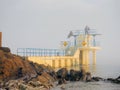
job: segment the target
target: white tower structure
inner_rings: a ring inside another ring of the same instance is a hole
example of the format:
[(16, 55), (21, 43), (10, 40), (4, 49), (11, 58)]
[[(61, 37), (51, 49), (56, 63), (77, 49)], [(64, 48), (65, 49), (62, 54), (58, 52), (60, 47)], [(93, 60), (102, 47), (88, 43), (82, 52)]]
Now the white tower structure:
[[(74, 38), (74, 43), (73, 47), (72, 45), (67, 48), (66, 48), (65, 52), (66, 50), (66, 55), (68, 55), (68, 54), (72, 56), (72, 55), (77, 56), (79, 56), (80, 64), (83, 65), (87, 65), (89, 64), (90, 52), (92, 52), (93, 56), (92, 54), (93, 58), (93, 64), (96, 64), (96, 51), (100, 49), (99, 45), (97, 44), (96, 39), (95, 39), (97, 35), (102, 35), (97, 33), (96, 33), (95, 29), (90, 29), (87, 25), (84, 30), (80, 30), (70, 31), (69, 36), (68, 34), (68, 38), (69, 38), (73, 36)], [(73, 52), (71, 54), (67, 53), (69, 52)], [(77, 53), (75, 52), (78, 51)]]

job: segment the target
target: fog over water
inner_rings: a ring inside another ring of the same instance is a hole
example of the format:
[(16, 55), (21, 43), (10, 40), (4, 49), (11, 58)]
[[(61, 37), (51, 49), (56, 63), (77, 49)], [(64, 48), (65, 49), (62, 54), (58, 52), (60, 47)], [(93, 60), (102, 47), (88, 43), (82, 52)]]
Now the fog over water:
[(60, 46), (60, 41), (68, 40), (67, 36), (70, 30), (83, 29), (87, 24), (90, 28), (98, 30), (96, 31), (102, 34), (101, 38), (100, 36), (101, 45), (102, 49), (97, 52), (97, 63), (101, 63), (103, 64), (110, 65), (114, 64), (120, 65), (120, 54), (119, 56), (120, 50), (119, 48), (120, 44), (120, 39), (119, 41), (120, 33), (120, 0), (0, 0), (0, 31), (3, 32), (3, 46), (7, 46), (11, 48), (12, 52), (15, 53), (17, 48), (24, 48), (28, 47), (33, 48), (59, 48)]

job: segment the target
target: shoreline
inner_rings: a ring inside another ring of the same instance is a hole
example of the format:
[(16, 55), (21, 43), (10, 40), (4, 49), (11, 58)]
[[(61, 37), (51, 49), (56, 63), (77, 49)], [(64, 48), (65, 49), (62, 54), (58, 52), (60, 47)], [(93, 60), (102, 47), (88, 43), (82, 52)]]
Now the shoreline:
[[(71, 85), (71, 83), (75, 84), (76, 83), (82, 84), (81, 83), (84, 85), (85, 84), (91, 83), (95, 84), (93, 83), (98, 83), (102, 82), (106, 84), (110, 84), (109, 83), (113, 84), (113, 83), (117, 85), (119, 85), (120, 83), (120, 76), (119, 76), (116, 78), (109, 78), (105, 79), (100, 77), (91, 77), (91, 80), (87, 81), (88, 80), (72, 80), (68, 79), (70, 80), (65, 80), (65, 82), (60, 83), (59, 80), (62, 80), (62, 76), (61, 78), (57, 77), (58, 75), (57, 73), (56, 78), (56, 80), (52, 81), (51, 82), (48, 77), (54, 78), (48, 75), (51, 73), (48, 74), (48, 72), (43, 72), (39, 77), (39, 75), (36, 77), (35, 77), (28, 81), (24, 80), (26, 79), (22, 77), (21, 78), (12, 80), (12, 79), (6, 82), (4, 82), (0, 81), (0, 89), (5, 90), (12, 90), (13, 88), (17, 90), (54, 90), (56, 88), (62, 88), (63, 90), (66, 88), (65, 85), (69, 86), (67, 87), (72, 87), (68, 85)], [(42, 76), (48, 79), (46, 80), (48, 80), (50, 81), (48, 82), (46, 84), (46, 81), (43, 83), (42, 83), (35, 78), (40, 77)], [(56, 72), (56, 73), (62, 70), (66, 70), (68, 69), (62, 68), (60, 69)], [(77, 84), (79, 88), (80, 87), (82, 86)], [(63, 71), (60, 73), (65, 72)], [(72, 79), (74, 77), (73, 75)], [(72, 86), (75, 87), (77, 86)]]
[(74, 82), (79, 81), (84, 81), (89, 82), (93, 81), (97, 82), (101, 80), (106, 80), (111, 82), (114, 83), (120, 84), (120, 76), (117, 77), (119, 78), (110, 78), (106, 79), (99, 77), (95, 77), (91, 76), (91, 72), (81, 72), (81, 70), (77, 71), (79, 70), (70, 69), (70, 71), (65, 68), (61, 68), (56, 72), (52, 67), (43, 65), (44, 64), (37, 64), (24, 59), (23, 57), (16, 55), (11, 53), (9, 48), (5, 47), (1, 47), (0, 52), (0, 89), (7, 90), (12, 90), (16, 88), (16, 90), (29, 90), (35, 88), (42, 88), (41, 90), (43, 90), (43, 88), (48, 90), (54, 86), (54, 82), (58, 81), (57, 82), (57, 84), (60, 85), (64, 84), (68, 81)]

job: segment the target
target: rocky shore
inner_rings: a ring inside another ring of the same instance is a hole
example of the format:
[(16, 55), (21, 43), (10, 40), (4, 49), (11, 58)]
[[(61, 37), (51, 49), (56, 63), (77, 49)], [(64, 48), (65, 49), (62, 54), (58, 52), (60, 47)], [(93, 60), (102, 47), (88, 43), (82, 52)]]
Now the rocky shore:
[(31, 62), (27, 60), (23, 57), (15, 55), (11, 53), (9, 48), (5, 47), (1, 47), (0, 50), (0, 90), (48, 90), (54, 86), (54, 85), (56, 81), (58, 86), (59, 85), (67, 83), (67, 81), (75, 82), (76, 81), (93, 82), (101, 81), (110, 82), (118, 84), (120, 84), (120, 76), (116, 78), (109, 78), (105, 79), (100, 77), (92, 77), (90, 72), (85, 72), (84, 68), (79, 71), (74, 70), (72, 69), (68, 71), (66, 68), (62, 68), (55, 72), (54, 69), (49, 66), (41, 65)]
[(76, 81), (91, 82), (96, 82), (100, 81), (109, 82), (117, 84), (120, 84), (120, 76), (119, 76), (116, 78), (107, 78), (107, 79), (97, 76), (92, 76), (90, 72), (85, 72), (85, 71), (83, 68), (81, 71), (77, 71), (72, 69), (69, 71), (65, 68), (63, 68), (61, 69), (56, 72), (57, 74), (58, 84), (60, 85), (64, 83), (66, 83), (66, 81), (71, 81), (72, 82)]
[(35, 64), (37, 63), (30, 62), (23, 57), (15, 55), (11, 53), (9, 48), (5, 47), (1, 47), (0, 50), (0, 90), (2, 89), (3, 90), (45, 90), (51, 88), (53, 85), (54, 81), (56, 81), (56, 78), (54, 74), (53, 76), (54, 70), (49, 66), (41, 65)]

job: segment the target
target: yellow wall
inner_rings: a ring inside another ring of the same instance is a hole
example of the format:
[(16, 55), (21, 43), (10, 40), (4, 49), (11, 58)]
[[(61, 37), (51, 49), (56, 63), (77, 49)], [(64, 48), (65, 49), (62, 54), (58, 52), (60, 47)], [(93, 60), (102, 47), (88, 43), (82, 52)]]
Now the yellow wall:
[(55, 68), (62, 67), (68, 67), (74, 64), (75, 66), (75, 62), (78, 63), (79, 62), (75, 57), (71, 56), (51, 56), (47, 57), (43, 56), (30, 56), (29, 55), (28, 60), (36, 63), (41, 64), (49, 65)]
[(100, 48), (97, 47), (85, 47), (81, 48), (78, 48), (75, 53), (74, 56), (30, 56), (29, 55), (28, 60), (36, 63), (41, 64), (49, 65), (55, 68), (66, 67), (74, 66), (77, 65), (81, 65), (79, 64), (84, 65), (89, 65), (89, 53), (90, 51), (94, 51), (93, 56), (93, 62), (95, 65), (96, 61), (96, 50)]

